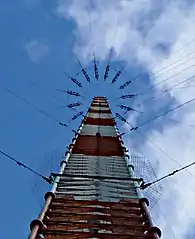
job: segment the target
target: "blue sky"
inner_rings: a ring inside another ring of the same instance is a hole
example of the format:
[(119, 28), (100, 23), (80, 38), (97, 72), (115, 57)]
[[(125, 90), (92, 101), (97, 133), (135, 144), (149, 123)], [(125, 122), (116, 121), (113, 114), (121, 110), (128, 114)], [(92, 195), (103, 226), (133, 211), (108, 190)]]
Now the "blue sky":
[[(0, 123), (1, 127), (0, 140), (0, 148), (45, 175), (56, 170), (61, 156), (70, 142), (72, 135), (71, 129), (77, 129), (81, 119), (71, 122), (69, 128), (63, 128), (53, 120), (37, 111), (7, 92), (7, 88), (28, 100), (33, 104), (52, 115), (58, 120), (68, 122), (75, 112), (61, 106), (74, 102), (74, 98), (68, 97), (55, 89), (71, 90), (78, 91), (88, 99), (80, 109), (85, 111), (90, 104), (91, 98), (95, 95), (105, 95), (110, 99), (113, 112), (123, 112), (115, 105), (121, 103), (131, 106), (144, 112), (143, 114), (133, 112), (128, 115), (128, 119), (132, 124), (137, 125), (170, 108), (189, 99), (195, 93), (192, 86), (186, 93), (186, 89), (163, 94), (163, 91), (193, 74), (193, 69), (161, 86), (149, 91), (146, 95), (138, 97), (132, 100), (118, 101), (111, 101), (123, 93), (140, 93), (182, 69), (177, 66), (174, 70), (170, 68), (161, 75), (153, 74), (160, 69), (174, 61), (185, 59), (185, 53), (194, 51), (194, 44), (189, 44), (187, 49), (177, 54), (173, 53), (193, 38), (194, 4), (187, 6), (187, 1), (159, 1), (158, 5), (153, 0), (146, 0), (144, 7), (141, 1), (105, 1), (57, 1), (25, 0), (18, 2), (1, 0), (0, 5), (0, 27), (1, 31), (0, 44), (0, 102), (1, 112)], [(142, 137), (135, 132), (129, 134), (124, 137), (127, 147), (136, 151), (150, 159), (157, 168), (159, 175), (179, 167), (166, 156), (150, 145), (150, 141), (156, 143), (175, 158), (182, 165), (193, 160), (193, 124), (194, 120), (193, 107), (187, 107), (143, 127), (140, 131), (148, 138)], [(40, 200), (47, 189), (47, 185), (31, 173), (19, 167), (0, 155), (1, 165), (1, 189), (4, 196), (0, 198), (1, 212), (1, 219), (0, 228), (2, 232), (2, 238), (27, 238), (29, 231), (29, 222), (37, 216), (40, 209)], [(161, 205), (163, 212), (173, 211), (172, 215), (167, 216), (166, 220), (173, 224), (172, 229), (168, 228), (165, 220), (156, 216), (156, 223), (167, 231), (162, 238), (166, 239), (169, 232), (174, 239), (173, 232), (180, 239), (193, 238), (193, 230), (187, 235), (189, 221), (194, 217), (190, 213), (190, 207), (185, 206), (180, 216), (175, 209), (185, 203), (190, 204), (195, 196), (192, 192), (187, 199), (176, 189), (183, 186), (182, 176), (189, 183), (185, 188), (190, 190), (194, 186), (194, 182), (188, 174), (182, 174), (169, 184)], [(82, 70), (77, 63), (78, 59), (86, 66), (92, 82), (88, 83), (80, 72), (77, 78), (85, 86), (81, 90), (76, 86), (65, 76), (64, 71), (72, 75)], [(111, 58), (111, 69), (108, 80), (104, 83), (103, 76), (111, 46), (115, 52)], [(100, 77), (99, 83), (94, 79), (92, 56), (93, 50), (97, 58)], [(112, 85), (110, 83), (113, 77), (122, 66), (126, 67), (119, 81)], [(128, 80), (132, 80), (132, 84), (126, 89), (120, 93), (119, 86)], [(182, 223), (181, 216), (187, 218), (184, 230), (180, 230)], [(172, 197), (181, 198), (175, 201), (173, 205), (167, 206)], [(122, 133), (127, 130), (125, 126), (118, 122)], [(184, 69), (191, 64), (186, 60), (183, 65)], [(141, 73), (140, 78), (134, 81), (137, 73)], [(157, 97), (147, 101), (152, 96)], [(174, 221), (175, 216), (178, 220)]]

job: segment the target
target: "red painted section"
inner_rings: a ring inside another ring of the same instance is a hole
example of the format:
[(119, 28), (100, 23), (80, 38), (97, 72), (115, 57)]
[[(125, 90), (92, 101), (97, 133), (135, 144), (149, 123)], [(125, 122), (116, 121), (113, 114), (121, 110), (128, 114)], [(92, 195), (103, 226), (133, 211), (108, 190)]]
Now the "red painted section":
[(84, 123), (86, 124), (95, 125), (102, 125), (106, 126), (104, 125), (110, 126), (114, 126), (115, 124), (113, 120), (111, 119), (105, 119), (99, 118), (101, 119), (95, 118), (91, 118), (87, 117), (84, 119)]
[(75, 144), (72, 150), (72, 153), (75, 154), (81, 154), (97, 156), (124, 156), (124, 152), (122, 148), (121, 144), (118, 138), (116, 137), (110, 137), (104, 136), (104, 137), (79, 135)]
[(91, 107), (88, 111), (88, 112), (93, 113), (111, 113), (111, 111), (109, 110), (99, 110), (91, 109)]

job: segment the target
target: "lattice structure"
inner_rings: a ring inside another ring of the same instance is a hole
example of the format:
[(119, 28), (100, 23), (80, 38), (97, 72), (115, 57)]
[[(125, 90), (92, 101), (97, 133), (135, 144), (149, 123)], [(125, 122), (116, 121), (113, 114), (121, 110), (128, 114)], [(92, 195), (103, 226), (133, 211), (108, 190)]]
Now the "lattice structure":
[(38, 218), (31, 222), (31, 233), (28, 239), (38, 239), (42, 238), (49, 239), (72, 239), (89, 238), (136, 239), (156, 239), (160, 237), (160, 229), (154, 227), (150, 216), (147, 207), (149, 203), (147, 199), (142, 197), (140, 192), (139, 185), (141, 179), (135, 178), (132, 165), (127, 165), (127, 158), (126, 151), (112, 115), (106, 98), (102, 97), (95, 97), (87, 113), (69, 147), (64, 159), (61, 163), (61, 168), (59, 174), (53, 174), (55, 180), (51, 191), (46, 193), (45, 198), (46, 202)]

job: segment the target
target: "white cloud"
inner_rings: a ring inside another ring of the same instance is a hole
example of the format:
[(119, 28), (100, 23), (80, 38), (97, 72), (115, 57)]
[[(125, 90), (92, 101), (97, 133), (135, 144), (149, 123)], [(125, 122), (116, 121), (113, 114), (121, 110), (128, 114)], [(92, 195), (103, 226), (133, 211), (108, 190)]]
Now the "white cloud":
[[(170, 79), (159, 85), (155, 88), (157, 94), (171, 87), (189, 77), (195, 74), (195, 67), (189, 67), (195, 63), (195, 39), (194, 25), (195, 17), (195, 5), (186, 1), (178, 0), (173, 1), (169, 0), (160, 1), (146, 0), (138, 0), (132, 1), (120, 0), (103, 1), (105, 0), (94, 1), (89, 11), (90, 1), (73, 0), (68, 5), (66, 0), (59, 0), (57, 10), (58, 14), (62, 17), (69, 18), (73, 18), (77, 26), (75, 31), (76, 39), (74, 51), (77, 56), (88, 62), (92, 56), (93, 49), (100, 60), (104, 60), (107, 56), (111, 46), (113, 46), (119, 58), (125, 60), (131, 65), (135, 64), (136, 60), (151, 72), (152, 85), (158, 83), (170, 77)], [(194, 104), (192, 103), (176, 111), (170, 118), (179, 122), (174, 124), (164, 125), (163, 130), (154, 129), (147, 133), (148, 140), (144, 144), (136, 147), (140, 152), (151, 160), (159, 158), (159, 177), (179, 167), (179, 165), (174, 162), (158, 149), (151, 145), (150, 140), (158, 145), (176, 159), (180, 165), (185, 165), (190, 162), (194, 161), (194, 155), (195, 133), (193, 126), (195, 121)], [(166, 212), (166, 217), (168, 222), (175, 234), (177, 239), (184, 239), (186, 234), (194, 224), (195, 217), (193, 209), (195, 194), (195, 178), (191, 176), (185, 171), (165, 181), (165, 190), (160, 205), (162, 211)], [(195, 87), (183, 88), (176, 88), (168, 93), (179, 104), (191, 99), (195, 96)], [(164, 230), (162, 239), (170, 239), (175, 237), (169, 231)], [(164, 219), (160, 217), (155, 221), (158, 226), (164, 227)], [(166, 55), (159, 46), (172, 46)], [(165, 66), (177, 62), (170, 67), (163, 70), (157, 74), (153, 74)], [(131, 115), (131, 119), (136, 126), (137, 115)], [(195, 168), (188, 170), (195, 175)], [(150, 104), (143, 110), (147, 111)], [(192, 79), (189, 84), (195, 84)], [(189, 70), (185, 70), (188, 66)]]
[(27, 52), (28, 56), (30, 60), (36, 63), (40, 62), (43, 58), (47, 57), (50, 53), (50, 51), (49, 47), (45, 44), (37, 40), (33, 39), (34, 40), (31, 40), (27, 43), (26, 43), (24, 47)]

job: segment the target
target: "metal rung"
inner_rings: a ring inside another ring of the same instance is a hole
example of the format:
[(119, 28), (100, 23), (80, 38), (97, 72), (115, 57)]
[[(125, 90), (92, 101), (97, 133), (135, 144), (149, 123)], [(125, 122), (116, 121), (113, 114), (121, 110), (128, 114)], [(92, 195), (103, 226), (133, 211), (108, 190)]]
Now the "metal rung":
[(141, 182), (144, 180), (141, 178), (135, 178), (123, 177), (125, 178), (121, 177), (110, 177), (104, 176), (88, 175), (72, 174), (65, 174), (51, 173), (52, 176), (57, 177), (57, 176), (62, 177), (74, 177), (87, 178), (100, 179), (104, 180), (105, 179), (122, 180), (136, 181)]

